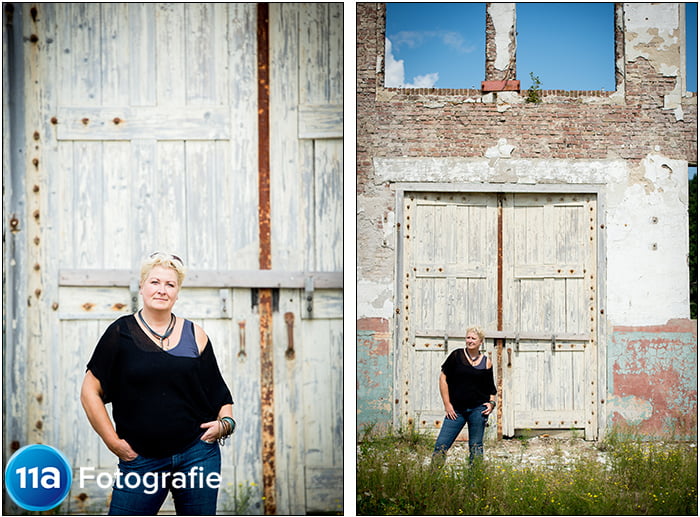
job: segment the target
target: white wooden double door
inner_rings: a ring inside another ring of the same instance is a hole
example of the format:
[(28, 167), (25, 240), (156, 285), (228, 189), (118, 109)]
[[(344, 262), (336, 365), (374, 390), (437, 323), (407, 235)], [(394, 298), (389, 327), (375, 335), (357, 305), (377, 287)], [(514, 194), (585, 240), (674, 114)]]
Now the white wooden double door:
[(595, 194), (406, 193), (403, 204), (401, 282), (400, 330), (401, 370), (397, 397), (400, 422), (422, 429), (438, 430), (445, 414), (438, 388), (440, 367), (450, 351), (464, 346), (465, 329), (472, 324), (484, 327), (487, 337), (482, 349), (492, 357), (500, 401), (497, 430), (510, 437), (519, 429), (582, 429), (589, 440), (597, 435), (596, 404), (597, 380), (596, 269), (596, 199)]
[[(174, 312), (203, 326), (212, 339), (221, 369), (233, 394), (239, 431), (224, 449), (219, 511), (233, 510), (233, 498), (250, 489), (249, 513), (263, 513), (262, 482), (259, 315), (249, 289), (234, 283), (198, 282), (197, 275), (258, 270), (258, 138), (256, 4), (194, 3), (22, 4), (15, 9), (17, 68), (27, 88), (9, 101), (22, 105), (32, 151), (23, 174), (27, 192), (41, 200), (41, 235), (28, 232), (22, 249), (42, 248), (34, 270), (43, 276), (42, 291), (32, 301), (42, 325), (27, 331), (33, 338), (30, 362), (13, 366), (27, 396), (42, 414), (41, 431), (29, 423), (21, 403), (11, 415), (17, 429), (31, 428), (26, 438), (18, 432), (9, 437), (20, 445), (39, 440), (61, 449), (78, 475), (79, 467), (94, 468), (96, 474), (113, 472), (117, 462), (90, 427), (79, 402), (80, 386), (90, 354), (108, 323), (131, 310), (135, 296), (128, 284), (143, 257), (156, 249), (180, 254), (190, 271)], [(342, 272), (342, 4), (274, 4), (269, 7), (270, 105), (270, 218), (273, 268), (280, 272)], [(278, 289), (278, 311), (273, 316), (277, 512), (285, 515), (342, 509), (342, 289), (336, 285), (313, 293), (313, 317), (309, 318), (304, 288)], [(82, 487), (77, 481), (61, 509), (71, 513), (105, 513), (111, 486), (88, 481)], [(65, 282), (66, 271), (89, 274), (103, 282)], [(297, 351), (293, 361), (284, 354), (292, 338)], [(294, 316), (294, 328), (285, 321), (287, 313)]]

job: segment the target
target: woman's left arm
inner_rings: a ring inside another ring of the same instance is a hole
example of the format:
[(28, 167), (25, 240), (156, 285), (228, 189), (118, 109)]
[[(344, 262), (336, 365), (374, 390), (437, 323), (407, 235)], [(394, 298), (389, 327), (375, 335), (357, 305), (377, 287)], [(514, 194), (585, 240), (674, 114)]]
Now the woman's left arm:
[(219, 411), (217, 420), (212, 421), (201, 424), (200, 428), (206, 429), (205, 433), (202, 435), (201, 440), (209, 442), (212, 442), (224, 436), (224, 429), (223, 424), (220, 423), (220, 420), (225, 417), (233, 418), (232, 410), (233, 406), (232, 404), (226, 404), (221, 407)]

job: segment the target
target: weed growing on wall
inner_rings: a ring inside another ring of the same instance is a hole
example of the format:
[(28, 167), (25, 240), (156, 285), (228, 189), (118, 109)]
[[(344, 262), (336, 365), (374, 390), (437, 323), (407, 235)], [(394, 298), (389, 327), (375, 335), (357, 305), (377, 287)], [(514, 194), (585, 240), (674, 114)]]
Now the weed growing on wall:
[(530, 77), (532, 81), (532, 85), (528, 88), (527, 93), (526, 102), (538, 104), (542, 102), (541, 93), (541, 83), (538, 76), (535, 76), (533, 72), (530, 72)]
[(358, 453), (357, 492), (357, 515), (398, 514), (499, 515), (602, 515), (617, 514), (640, 515), (697, 515), (697, 444), (644, 441), (612, 435), (600, 444), (600, 457), (581, 456), (573, 461), (567, 461), (553, 453), (540, 465), (530, 465), (515, 459), (487, 459), (470, 467), (466, 460), (444, 466), (431, 465), (430, 459), (434, 439), (411, 432), (400, 431), (378, 436), (363, 436)]

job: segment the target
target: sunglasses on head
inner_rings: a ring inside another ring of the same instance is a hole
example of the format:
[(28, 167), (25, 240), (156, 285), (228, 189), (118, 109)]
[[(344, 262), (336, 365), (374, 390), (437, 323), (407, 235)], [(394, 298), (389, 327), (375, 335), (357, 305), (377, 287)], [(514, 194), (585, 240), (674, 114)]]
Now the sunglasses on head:
[(172, 260), (176, 260), (181, 263), (180, 264), (184, 266), (184, 262), (181, 258), (176, 255), (171, 254), (163, 252), (154, 252), (148, 257), (151, 259), (155, 258), (156, 256), (161, 255), (168, 257)]

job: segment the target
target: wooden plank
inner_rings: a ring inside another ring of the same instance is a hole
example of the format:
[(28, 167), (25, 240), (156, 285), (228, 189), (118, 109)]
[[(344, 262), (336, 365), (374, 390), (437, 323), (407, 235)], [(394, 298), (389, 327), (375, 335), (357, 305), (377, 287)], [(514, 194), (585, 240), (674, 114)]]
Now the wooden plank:
[[(305, 288), (307, 277), (313, 277), (314, 289), (328, 289), (341, 288), (343, 284), (343, 272), (288, 272), (272, 270), (232, 271), (214, 271), (192, 270), (187, 272), (184, 287), (230, 287), (253, 288), (259, 287), (278, 288)], [(59, 273), (59, 286), (129, 286), (131, 281), (139, 277), (138, 271), (134, 270), (63, 269)]]
[(193, 216), (188, 212), (187, 201), (189, 194), (187, 182), (186, 153), (187, 143), (182, 141), (165, 141), (156, 143), (156, 159), (154, 175), (155, 198), (164, 201), (158, 204), (158, 209), (153, 211), (156, 223), (156, 227), (165, 230), (157, 233), (156, 238), (151, 244), (155, 249), (174, 253), (189, 263), (190, 258), (188, 254), (187, 236), (192, 230), (192, 226), (199, 222), (196, 211)]
[(318, 512), (324, 513), (330, 511), (342, 513), (343, 505), (343, 468), (321, 468), (307, 467), (305, 479), (306, 485), (306, 511), (311, 514)]
[(257, 204), (249, 201), (258, 198), (257, 183), (257, 81), (256, 40), (250, 36), (256, 33), (257, 21), (255, 4), (229, 4), (229, 22), (228, 93), (230, 114), (231, 134), (237, 136), (229, 141), (229, 150), (225, 157), (226, 169), (219, 189), (228, 202), (222, 204), (218, 235), (228, 235), (231, 242), (220, 250), (221, 256), (219, 262), (223, 269), (254, 269), (258, 267)]
[(77, 174), (73, 198), (75, 202), (72, 212), (72, 219), (74, 227), (73, 244), (76, 250), (76, 266), (83, 267), (102, 265), (103, 253), (101, 246), (95, 246), (95, 238), (103, 235), (104, 228), (103, 220), (106, 215), (101, 204), (104, 176), (102, 168), (103, 160), (102, 142), (79, 142), (74, 147), (74, 155), (73, 160), (74, 170), (81, 172)]
[(231, 138), (231, 124), (229, 108), (220, 106), (181, 106), (174, 107), (150, 106), (146, 107), (128, 106), (106, 107), (59, 107), (57, 111), (58, 122), (56, 132), (58, 140), (126, 140), (143, 139), (166, 140), (214, 140)]
[(65, 41), (70, 41), (63, 51), (70, 64), (68, 73), (64, 78), (66, 88), (60, 98), (65, 102), (69, 103), (79, 98), (82, 104), (95, 106), (101, 103), (101, 70), (99, 65), (101, 49), (99, 19), (100, 21), (100, 5), (88, 3), (67, 4), (67, 23), (64, 27)]
[[(103, 3), (101, 7), (101, 21), (100, 25), (102, 86), (101, 104), (111, 106), (129, 105), (130, 97), (129, 80), (131, 75), (129, 71), (131, 55), (123, 50), (130, 46), (129, 27), (129, 6), (124, 3)], [(98, 67), (99, 61), (92, 65)]]
[[(154, 106), (156, 102), (156, 71), (154, 65), (158, 60), (158, 55), (156, 47), (156, 39), (155, 5), (146, 3), (131, 3), (129, 7), (129, 18), (130, 68), (129, 72), (131, 106)], [(154, 138), (151, 134), (142, 138)]]
[(185, 58), (185, 48), (186, 20), (184, 12), (185, 3), (169, 3), (167, 4), (159, 4), (156, 9), (156, 44), (158, 49), (167, 52), (167, 59), (159, 59), (154, 63), (156, 68), (156, 98), (158, 107), (173, 106), (186, 106), (186, 92), (187, 62)]
[(300, 6), (282, 3), (270, 8), (270, 33), (276, 36), (270, 47), (270, 129), (270, 151), (271, 195), (271, 239), (275, 244), (272, 248), (272, 264), (281, 269), (304, 269), (312, 266), (313, 256), (305, 256), (306, 232), (310, 232), (314, 221), (305, 218), (309, 210), (313, 213), (314, 194), (313, 165), (302, 153), (301, 146), (305, 143), (298, 140), (298, 129), (297, 112), (299, 100), (300, 18)]
[(218, 204), (213, 202), (217, 195), (219, 173), (217, 175), (218, 165), (222, 162), (216, 153), (216, 148), (213, 142), (187, 142), (186, 147), (186, 187), (187, 197), (186, 201), (187, 225), (187, 238), (188, 264), (199, 269), (216, 269), (217, 243), (221, 239), (215, 234)]
[[(325, 290), (314, 291), (312, 303), (312, 319), (342, 319), (343, 315), (343, 290), (323, 289)], [(308, 311), (305, 310), (307, 302), (305, 300), (302, 304), (301, 316), (304, 320), (309, 318)]]
[[(103, 265), (108, 268), (116, 267), (120, 264), (129, 264), (133, 255), (132, 245), (133, 241), (133, 230), (129, 216), (129, 211), (124, 209), (131, 206), (131, 169), (129, 165), (131, 153), (130, 145), (126, 142), (118, 142), (108, 141), (103, 143), (102, 165), (104, 186), (103, 202), (104, 224), (98, 243), (102, 246)], [(93, 196), (97, 197), (100, 192), (92, 192)]]
[(299, 138), (304, 139), (335, 139), (343, 137), (343, 105), (300, 105), (298, 116), (298, 128)]
[(315, 212), (314, 217), (315, 235), (314, 250), (315, 258), (314, 265), (316, 269), (323, 271), (334, 271), (342, 268), (343, 258), (343, 151), (342, 140), (326, 140), (314, 142), (314, 199)]

